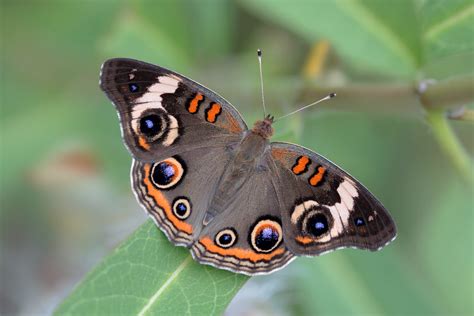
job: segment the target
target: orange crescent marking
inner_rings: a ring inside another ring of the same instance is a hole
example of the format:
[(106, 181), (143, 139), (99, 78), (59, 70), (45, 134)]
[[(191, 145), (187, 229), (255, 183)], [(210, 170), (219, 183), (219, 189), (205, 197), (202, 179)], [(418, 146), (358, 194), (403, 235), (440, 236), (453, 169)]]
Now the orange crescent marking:
[(267, 228), (269, 228), (273, 230), (271, 231), (276, 231), (278, 232), (274, 225), (270, 224), (264, 224), (260, 226), (255, 233), (257, 235), (262, 231)]
[(306, 237), (297, 236), (296, 239), (298, 242), (307, 245), (305, 244), (309, 244), (315, 241), (312, 238)]
[(147, 142), (145, 138), (140, 136), (138, 140), (138, 142), (139, 146), (143, 148), (148, 151), (150, 149), (150, 145)]
[(149, 195), (153, 197), (155, 201), (158, 205), (160, 207), (164, 210), (166, 216), (177, 229), (184, 232), (188, 234), (192, 234), (192, 226), (182, 221), (175, 217), (171, 210), (171, 207), (168, 201), (160, 191), (155, 188), (149, 178), (150, 174), (150, 164), (146, 164), (144, 167), (145, 175), (144, 180), (144, 184), (146, 185)]
[(315, 186), (321, 181), (326, 170), (324, 167), (320, 166), (319, 168), (318, 166), (318, 172), (312, 176), (309, 180), (310, 184), (313, 186)]
[(207, 115), (206, 120), (211, 123), (215, 123), (216, 120), (218, 115), (221, 113), (221, 105), (217, 103), (213, 103), (211, 106), (210, 110), (209, 108), (206, 114)]
[(304, 172), (310, 161), (308, 157), (306, 156), (300, 156), (302, 157), (298, 158), (297, 163), (292, 169), (293, 173), (297, 175), (298, 175)]
[(204, 99), (203, 95), (198, 93), (191, 101), (188, 108), (188, 111), (193, 114), (197, 112), (199, 108), (199, 101), (201, 101)]
[(270, 253), (264, 254), (258, 254), (253, 251), (240, 248), (234, 248), (224, 249), (219, 247), (214, 244), (212, 240), (208, 237), (203, 237), (205, 238), (200, 239), (200, 242), (209, 252), (218, 254), (225, 257), (228, 256), (233, 256), (239, 259), (248, 260), (254, 262), (254, 263), (262, 260), (265, 261), (269, 261), (274, 257), (278, 255), (283, 254), (285, 250), (282, 248), (278, 248)]

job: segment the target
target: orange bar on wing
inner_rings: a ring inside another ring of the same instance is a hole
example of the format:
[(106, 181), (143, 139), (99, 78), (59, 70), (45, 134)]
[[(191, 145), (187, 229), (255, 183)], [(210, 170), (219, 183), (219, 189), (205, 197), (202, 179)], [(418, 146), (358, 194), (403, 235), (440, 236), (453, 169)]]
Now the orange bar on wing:
[(250, 250), (239, 248), (231, 248), (225, 249), (221, 248), (214, 244), (212, 240), (208, 237), (203, 237), (205, 238), (200, 239), (200, 243), (206, 248), (206, 250), (212, 253), (218, 254), (222, 256), (232, 256), (242, 260), (248, 260), (253, 262), (264, 261), (270, 261), (274, 257), (278, 255), (283, 254), (285, 250), (282, 248), (278, 248), (274, 250), (270, 253), (260, 254)]
[(204, 98), (202, 94), (198, 93), (191, 101), (189, 104), (188, 109), (189, 112), (193, 114), (197, 112), (198, 112), (199, 108), (199, 102), (203, 100)]
[(323, 177), (326, 170), (324, 167), (320, 166), (321, 167), (318, 167), (317, 173), (316, 173), (309, 179), (309, 183), (313, 186), (315, 186), (319, 184)]
[(298, 158), (297, 163), (293, 166), (292, 170), (294, 174), (298, 175), (306, 171), (308, 166), (310, 162), (310, 159), (306, 156), (302, 156)]
[(217, 103), (212, 103), (210, 108), (206, 111), (206, 120), (211, 123), (215, 123), (216, 120), (218, 115), (221, 113), (221, 105)]

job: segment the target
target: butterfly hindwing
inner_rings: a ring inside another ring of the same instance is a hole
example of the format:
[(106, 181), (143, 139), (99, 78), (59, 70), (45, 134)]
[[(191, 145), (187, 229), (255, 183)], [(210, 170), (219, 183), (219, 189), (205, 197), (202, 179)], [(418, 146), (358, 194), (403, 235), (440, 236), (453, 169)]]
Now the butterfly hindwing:
[[(283, 267), (295, 258), (285, 243), (277, 195), (272, 183), (271, 174), (266, 167), (251, 174), (235, 194), (226, 195), (224, 201), (214, 201), (214, 205), (222, 205), (221, 211), (216, 214), (203, 230), (191, 249), (194, 258), (202, 263), (208, 264), (236, 272), (250, 275), (263, 274), (277, 270)], [(234, 182), (240, 179), (230, 177)]]
[(208, 89), (181, 75), (161, 67), (130, 59), (117, 58), (108, 60), (103, 64), (100, 79), (101, 88), (111, 100), (119, 113), (124, 141), (132, 154), (137, 159), (145, 161), (153, 161), (171, 156), (177, 153), (185, 147), (188, 151), (193, 148), (209, 148), (225, 146), (231, 138), (239, 137), (247, 128), (238, 111), (224, 99)]
[(132, 167), (132, 185), (136, 196), (140, 203), (155, 222), (173, 243), (190, 247), (198, 237), (202, 228), (202, 222), (210, 203), (212, 195), (227, 164), (231, 158), (231, 154), (225, 146), (211, 150), (204, 148), (191, 150), (153, 162), (143, 162), (135, 160)]
[[(208, 264), (232, 271), (251, 275), (271, 272), (288, 264), (294, 257), (287, 247), (284, 240), (278, 198), (272, 183), (272, 176), (268, 168), (249, 174), (248, 178), (231, 172), (229, 166), (235, 154), (232, 150), (235, 146), (215, 148), (211, 151), (204, 149), (196, 149), (152, 163), (135, 160), (132, 169), (133, 189), (139, 201), (156, 223), (174, 244), (189, 247), (194, 258), (201, 263)], [(231, 191), (240, 180), (242, 184), (235, 192)]]
[(285, 241), (292, 252), (299, 255), (316, 255), (340, 248), (351, 247), (372, 250), (378, 250), (396, 237), (396, 227), (388, 212), (376, 198), (363, 186), (351, 176), (323, 157), (303, 147), (291, 144), (278, 142), (271, 144), (271, 153), (274, 159), (273, 167), (278, 184), (280, 199), (282, 203), (282, 217)]

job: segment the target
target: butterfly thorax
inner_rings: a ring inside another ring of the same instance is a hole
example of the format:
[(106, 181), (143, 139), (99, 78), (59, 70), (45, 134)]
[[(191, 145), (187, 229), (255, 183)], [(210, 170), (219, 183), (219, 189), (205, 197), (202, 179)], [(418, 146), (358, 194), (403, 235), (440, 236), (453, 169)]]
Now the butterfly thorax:
[(273, 121), (273, 117), (268, 115), (263, 119), (265, 120), (260, 120), (256, 121), (252, 130), (252, 132), (266, 139), (269, 139), (273, 134), (273, 130), (272, 125)]
[[(252, 176), (261, 170), (265, 170), (263, 159), (266, 149), (269, 144), (268, 138), (271, 136), (272, 130), (271, 124), (264, 120), (256, 122), (253, 130), (247, 131), (241, 142), (235, 148), (232, 155), (233, 157), (227, 166), (217, 186), (216, 191), (209, 205), (204, 221), (205, 226), (218, 214), (222, 213), (232, 205), (236, 197), (240, 197), (239, 192), (242, 188)], [(265, 137), (260, 133), (264, 133)]]

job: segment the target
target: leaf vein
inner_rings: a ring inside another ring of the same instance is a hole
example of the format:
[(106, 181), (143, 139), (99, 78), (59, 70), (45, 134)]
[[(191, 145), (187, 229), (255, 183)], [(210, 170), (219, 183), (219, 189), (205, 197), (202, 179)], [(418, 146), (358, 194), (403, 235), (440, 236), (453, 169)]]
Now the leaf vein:
[(189, 254), (186, 258), (170, 276), (166, 281), (155, 293), (149, 300), (147, 304), (141, 309), (137, 315), (140, 316), (144, 316), (147, 312), (164, 292), (168, 286), (170, 286), (172, 283), (179, 275), (192, 260), (192, 258)]
[(461, 9), (460, 11), (452, 15), (440, 22), (434, 25), (429, 29), (425, 33), (425, 38), (428, 40), (433, 40), (437, 35), (458, 24), (469, 17), (474, 14), (474, 5), (470, 5), (469, 7)]

